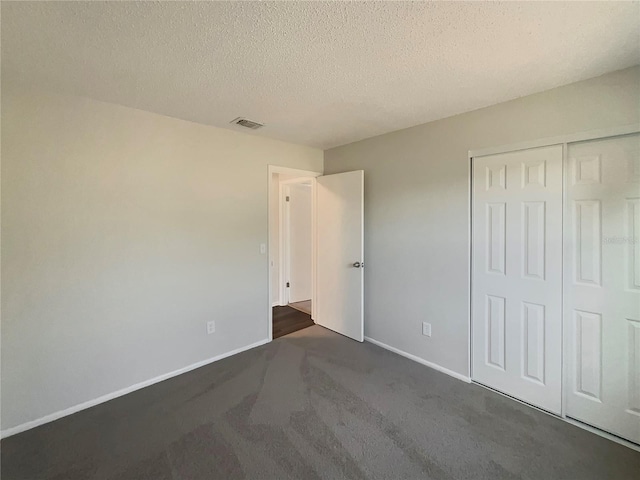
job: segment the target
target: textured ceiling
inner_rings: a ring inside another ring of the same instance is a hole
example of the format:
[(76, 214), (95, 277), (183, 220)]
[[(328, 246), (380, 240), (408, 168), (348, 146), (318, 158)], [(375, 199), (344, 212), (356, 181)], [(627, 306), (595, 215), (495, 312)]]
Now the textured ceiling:
[(103, 2), (2, 2), (2, 81), (17, 81), (119, 104), (215, 126), (252, 132), (227, 123), (241, 115), (268, 125), (255, 134), (323, 148), (327, 148), (486, 106), (640, 63), (640, 4), (636, 2), (559, 3), (359, 2), (217, 2), (213, 3)]

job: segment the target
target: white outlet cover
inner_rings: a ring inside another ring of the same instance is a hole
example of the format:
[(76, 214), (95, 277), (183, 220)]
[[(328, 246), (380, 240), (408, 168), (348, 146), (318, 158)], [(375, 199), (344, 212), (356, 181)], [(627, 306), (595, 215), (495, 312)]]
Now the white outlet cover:
[(422, 327), (422, 333), (423, 335), (431, 337), (431, 324), (426, 322), (423, 322)]
[(215, 332), (215, 321), (211, 321), (207, 322), (207, 334), (211, 334)]
[(261, 254), (265, 254), (266, 252), (266, 244), (262, 243), (260, 245), (260, 252)]

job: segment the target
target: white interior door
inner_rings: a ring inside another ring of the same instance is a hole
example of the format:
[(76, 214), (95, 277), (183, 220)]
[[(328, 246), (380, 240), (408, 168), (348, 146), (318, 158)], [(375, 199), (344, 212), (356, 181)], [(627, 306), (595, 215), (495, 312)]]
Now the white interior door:
[(317, 259), (316, 274), (317, 278), (314, 317), (315, 323), (361, 342), (364, 340), (363, 298), (364, 232), (364, 171), (354, 171), (345, 173), (317, 177), (316, 200), (316, 213)]
[(566, 346), (568, 355), (567, 415), (640, 444), (640, 134), (571, 144), (567, 147), (569, 160), (566, 186), (565, 299)]
[(472, 256), (472, 378), (478, 382), (556, 414), (561, 414), (562, 331), (562, 146), (557, 145), (475, 158), (473, 159)]
[(288, 266), (289, 304), (312, 299), (312, 190), (311, 183), (295, 183), (287, 186), (287, 202), (288, 239), (287, 246)]

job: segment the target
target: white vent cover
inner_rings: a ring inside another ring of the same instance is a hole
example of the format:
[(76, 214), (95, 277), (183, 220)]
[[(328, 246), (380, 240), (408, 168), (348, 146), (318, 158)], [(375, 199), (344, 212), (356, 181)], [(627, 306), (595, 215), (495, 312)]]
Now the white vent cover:
[(242, 117), (238, 117), (230, 122), (230, 123), (238, 125), (255, 130), (256, 130), (263, 127), (265, 125), (260, 123), (252, 121)]

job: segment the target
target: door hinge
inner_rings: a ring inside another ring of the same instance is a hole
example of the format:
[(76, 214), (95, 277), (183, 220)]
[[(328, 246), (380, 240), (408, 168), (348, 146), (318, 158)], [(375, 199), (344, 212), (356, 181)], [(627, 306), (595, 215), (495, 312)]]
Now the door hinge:
[(290, 197), (288, 196), (286, 196), (286, 202), (289, 202), (290, 201)]
[(290, 286), (290, 282), (287, 282), (286, 285), (287, 288), (291, 287)]

